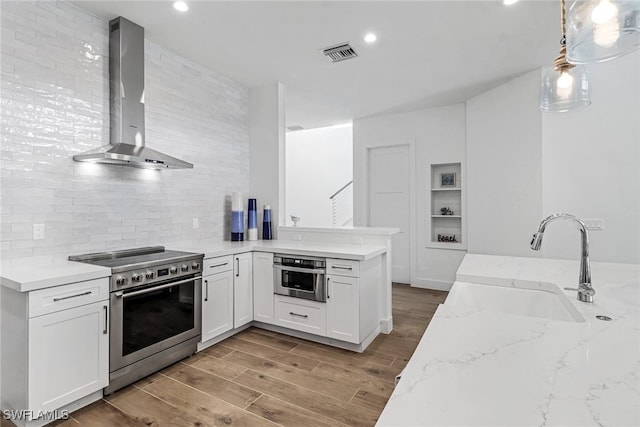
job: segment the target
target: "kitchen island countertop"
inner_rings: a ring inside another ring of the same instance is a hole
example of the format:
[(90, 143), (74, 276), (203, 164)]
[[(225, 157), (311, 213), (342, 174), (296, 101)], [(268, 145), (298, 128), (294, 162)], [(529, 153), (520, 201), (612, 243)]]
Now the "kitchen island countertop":
[[(640, 266), (627, 264), (592, 263), (593, 286), (596, 291), (594, 304), (578, 302), (575, 292), (562, 290), (584, 318), (586, 322), (569, 322), (458, 307), (446, 304), (440, 306), (407, 366), (400, 381), (378, 421), (378, 426), (502, 426), (550, 426), (555, 425), (596, 426), (640, 426)], [(517, 287), (517, 280), (554, 283), (561, 288), (577, 286), (578, 262), (572, 261), (478, 255), (467, 254), (458, 271), (457, 281)], [(596, 315), (611, 316), (613, 321), (597, 320)]]

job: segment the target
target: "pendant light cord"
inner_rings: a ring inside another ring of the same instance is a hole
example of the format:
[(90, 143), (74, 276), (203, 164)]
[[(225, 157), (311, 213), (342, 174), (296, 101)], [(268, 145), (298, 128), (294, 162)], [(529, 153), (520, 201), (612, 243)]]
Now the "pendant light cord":
[(565, 0), (561, 0), (561, 35), (562, 33), (561, 44), (562, 46), (566, 46), (566, 17), (565, 4)]
[(561, 29), (562, 37), (560, 42), (561, 46), (559, 55), (555, 58), (554, 63), (554, 70), (561, 72), (565, 72), (570, 69), (575, 67), (575, 65), (569, 63), (566, 59), (566, 25), (565, 4), (565, 0), (561, 0)]

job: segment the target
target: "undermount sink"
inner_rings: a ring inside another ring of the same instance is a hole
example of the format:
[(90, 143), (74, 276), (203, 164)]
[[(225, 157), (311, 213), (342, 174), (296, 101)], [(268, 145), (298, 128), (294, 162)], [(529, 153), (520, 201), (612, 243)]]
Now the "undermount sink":
[(567, 297), (556, 285), (548, 283), (528, 282), (520, 282), (509, 285), (483, 284), (455, 281), (445, 301), (445, 305), (495, 312), (505, 313), (568, 322), (585, 322), (584, 318)]

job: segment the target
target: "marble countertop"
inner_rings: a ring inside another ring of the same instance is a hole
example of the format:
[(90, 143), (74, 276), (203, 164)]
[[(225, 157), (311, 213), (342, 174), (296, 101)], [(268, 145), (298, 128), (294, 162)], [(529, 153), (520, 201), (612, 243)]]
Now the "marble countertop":
[(380, 255), (386, 252), (386, 247), (381, 245), (371, 245), (345, 244), (305, 241), (281, 240), (259, 240), (257, 241), (229, 242), (220, 242), (200, 247), (178, 248), (183, 250), (204, 253), (206, 258), (210, 258), (234, 254), (243, 252), (254, 251), (278, 253), (290, 253), (301, 255), (356, 260), (364, 261)]
[[(560, 321), (487, 311), (481, 311), (444, 304), (440, 306), (406, 368), (400, 381), (378, 421), (378, 426), (542, 426), (563, 425), (586, 426), (640, 426), (640, 265), (592, 263), (593, 286), (596, 291), (594, 304), (577, 302), (575, 292), (563, 291), (586, 320), (580, 323)], [(579, 262), (573, 261), (476, 255), (468, 254), (457, 272), (458, 281), (516, 286), (518, 281), (534, 281), (554, 283), (561, 288), (567, 286), (576, 287)], [(596, 320), (596, 315), (611, 316), (613, 321)]]
[[(257, 251), (277, 253), (291, 253), (301, 255), (357, 260), (368, 260), (386, 252), (386, 246), (346, 244), (338, 244), (303, 241), (275, 240), (260, 241), (228, 242), (220, 242), (198, 246), (180, 247), (171, 247), (170, 249), (201, 253), (210, 258), (252, 251)], [(49, 264), (29, 263), (24, 262), (19, 265), (1, 265), (0, 270), (0, 285), (19, 291), (24, 292), (97, 278), (110, 276), (110, 269), (85, 263), (66, 261)]]
[(25, 292), (72, 283), (111, 276), (111, 271), (109, 268), (77, 262), (67, 261), (44, 265), (33, 264), (29, 265), (12, 266), (4, 265), (0, 268), (0, 285), (7, 287), (20, 292)]

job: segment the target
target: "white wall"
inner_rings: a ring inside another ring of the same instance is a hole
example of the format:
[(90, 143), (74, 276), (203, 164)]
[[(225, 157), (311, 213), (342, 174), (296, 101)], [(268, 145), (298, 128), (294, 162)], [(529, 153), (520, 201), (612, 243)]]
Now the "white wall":
[[(544, 216), (556, 212), (571, 212), (582, 218), (599, 218), (604, 220), (604, 230), (590, 232), (592, 260), (615, 262), (640, 263), (640, 52), (608, 62), (593, 65), (588, 68), (592, 92), (592, 105), (582, 111), (563, 114), (544, 114), (542, 118), (543, 188), (542, 208)], [(544, 257), (577, 259), (580, 249), (579, 234), (570, 223), (558, 223), (549, 226), (543, 245)]]
[(535, 70), (467, 101), (467, 168), (468, 188), (467, 197), (468, 219), (468, 252), (475, 253), (520, 256), (537, 256), (538, 252), (530, 251), (529, 241), (542, 216), (542, 178), (541, 113), (538, 107), (540, 71)]
[[(1, 223), (1, 260), (43, 262), (66, 258), (70, 254), (162, 244), (170, 247), (195, 245), (203, 239), (221, 240), (228, 237), (225, 227), (226, 201), (233, 191), (249, 192), (249, 90), (239, 84), (187, 60), (155, 43), (145, 42), (147, 146), (193, 163), (195, 169), (152, 171), (119, 166), (78, 163), (72, 160), (73, 155), (108, 143), (108, 23), (66, 2), (37, 2), (1, 2), (2, 22), (2, 72)], [(32, 240), (32, 223), (45, 223), (45, 240)], [(193, 218), (199, 218), (199, 229), (192, 228)]]
[(352, 126), (344, 127), (328, 127), (286, 133), (286, 224), (292, 225), (291, 214), (300, 217), (299, 226), (332, 226), (332, 204), (329, 197), (353, 179), (353, 155)]
[(247, 209), (247, 201), (249, 197), (257, 199), (258, 216), (258, 238), (262, 239), (263, 217), (263, 205), (269, 205), (272, 210), (272, 227), (273, 237), (276, 238), (277, 225), (284, 224), (284, 211), (285, 196), (284, 189), (285, 175), (284, 146), (285, 88), (282, 83), (273, 83), (275, 84), (251, 89), (250, 94), (250, 192), (245, 198), (245, 213)]
[[(467, 161), (469, 184), (468, 212), (469, 216), (469, 252), (524, 256), (538, 256), (529, 248), (530, 238), (542, 218), (556, 212), (568, 212), (585, 219), (598, 218), (604, 221), (604, 231), (591, 231), (591, 259), (595, 261), (640, 263), (640, 53), (589, 66), (592, 105), (583, 110), (559, 114), (537, 112), (541, 70), (534, 71), (468, 101), (467, 105), (468, 141)], [(580, 252), (579, 234), (570, 222), (549, 225), (543, 245), (542, 255), (551, 258), (578, 259)], [(508, 172), (501, 186), (492, 185), (500, 177), (500, 171)]]
[(354, 225), (368, 225), (366, 151), (371, 147), (409, 143), (415, 150), (415, 177), (411, 177), (415, 183), (415, 194), (410, 195), (415, 199), (416, 212), (415, 220), (411, 227), (413, 238), (412, 249), (412, 285), (440, 289), (448, 289), (455, 278), (455, 272), (465, 253), (464, 251), (428, 248), (430, 233), (427, 227), (430, 210), (430, 164), (435, 163), (445, 163), (462, 162), (464, 169), (465, 151), (465, 107), (463, 103), (451, 106), (422, 110), (406, 113), (366, 118), (354, 121)]

